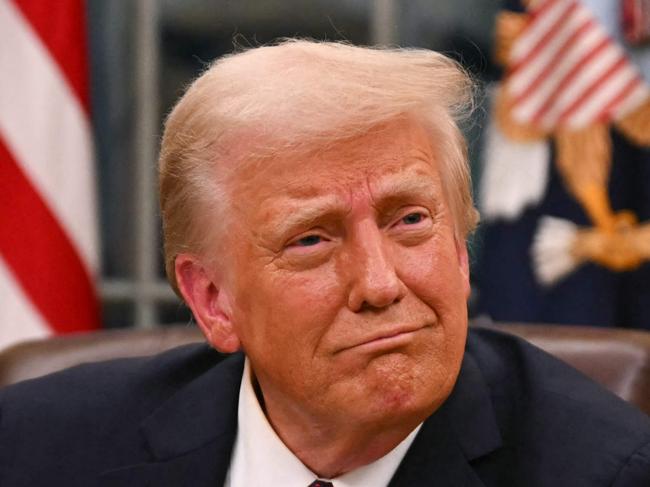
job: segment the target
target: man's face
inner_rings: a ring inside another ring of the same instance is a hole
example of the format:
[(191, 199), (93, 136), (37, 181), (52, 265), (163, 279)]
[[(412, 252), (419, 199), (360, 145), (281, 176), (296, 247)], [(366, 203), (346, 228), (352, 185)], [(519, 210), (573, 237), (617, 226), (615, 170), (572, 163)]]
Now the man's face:
[(228, 296), (234, 330), (250, 360), (270, 414), (303, 415), (316, 425), (355, 423), (387, 424), (409, 418), (422, 420), (446, 399), (457, 377), (466, 337), (466, 301), (469, 289), (465, 244), (457, 242), (432, 148), (422, 127), (402, 120), (306, 157), (277, 158), (265, 164), (240, 170), (232, 182), (233, 201), (225, 244), (229, 254), (222, 271), (224, 277), (220, 291)]

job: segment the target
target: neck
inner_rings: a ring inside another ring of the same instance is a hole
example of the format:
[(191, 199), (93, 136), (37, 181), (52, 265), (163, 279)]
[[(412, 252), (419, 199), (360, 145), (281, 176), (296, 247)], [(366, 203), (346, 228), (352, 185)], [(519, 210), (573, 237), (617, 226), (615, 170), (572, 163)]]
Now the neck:
[(376, 434), (368, 434), (363, 437), (347, 434), (343, 435), (325, 434), (305, 435), (305, 429), (284, 428), (283, 430), (276, 430), (289, 449), (313, 472), (321, 478), (334, 478), (373, 462), (387, 454), (403, 441), (412, 430), (394, 431), (383, 431)]
[(301, 411), (293, 409), (290, 414), (286, 414), (287, 409), (282, 407), (275, 408), (273, 401), (265, 401), (255, 380), (255, 388), (259, 402), (269, 422), (278, 436), (300, 461), (319, 477), (326, 478), (334, 478), (375, 461), (387, 454), (403, 441), (418, 425), (424, 418), (407, 419), (402, 418), (391, 425), (372, 425), (344, 422), (333, 424), (330, 417), (327, 423)]

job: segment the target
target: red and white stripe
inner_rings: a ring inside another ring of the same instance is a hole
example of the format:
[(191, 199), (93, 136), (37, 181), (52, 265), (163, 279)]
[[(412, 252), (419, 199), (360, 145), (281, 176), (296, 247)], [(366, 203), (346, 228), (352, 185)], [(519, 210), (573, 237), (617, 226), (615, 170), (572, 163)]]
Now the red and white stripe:
[(650, 92), (641, 75), (622, 50), (609, 36), (590, 11), (577, 0), (539, 0), (530, 7), (530, 21), (515, 42), (511, 52), (510, 67), (505, 86), (513, 100), (512, 116), (519, 122), (549, 130), (559, 127), (578, 129), (597, 122), (607, 122), (620, 118), (646, 100)]
[(99, 327), (99, 313), (93, 278), (99, 269), (92, 140), (89, 107), (84, 0), (58, 0), (52, 3), (33, 0), (2, 0), (0, 4), (0, 134), (0, 280), (0, 348), (19, 340)]

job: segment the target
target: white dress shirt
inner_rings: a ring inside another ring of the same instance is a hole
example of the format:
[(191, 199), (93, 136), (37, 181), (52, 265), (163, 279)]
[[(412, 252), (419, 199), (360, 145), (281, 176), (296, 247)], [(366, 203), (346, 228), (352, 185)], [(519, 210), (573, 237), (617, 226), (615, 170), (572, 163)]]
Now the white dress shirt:
[[(252, 487), (263, 486), (306, 487), (319, 477), (308, 469), (284, 444), (270, 425), (257, 399), (252, 382), (252, 375), (248, 359), (246, 359), (239, 395), (238, 418), (238, 428), (229, 470), (225, 482), (225, 487)], [(370, 464), (361, 467), (333, 479), (327, 479), (336, 487), (376, 487), (387, 486), (419, 430), (420, 425), (389, 453)]]

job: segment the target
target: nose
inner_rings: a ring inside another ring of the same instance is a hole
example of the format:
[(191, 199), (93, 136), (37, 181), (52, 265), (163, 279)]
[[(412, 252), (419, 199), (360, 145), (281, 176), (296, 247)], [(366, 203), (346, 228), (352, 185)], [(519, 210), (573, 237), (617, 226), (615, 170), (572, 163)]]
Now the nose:
[(348, 308), (357, 313), (366, 309), (381, 309), (400, 301), (406, 293), (406, 287), (397, 275), (394, 263), (386, 241), (374, 222), (364, 222), (357, 231), (351, 244), (353, 249), (348, 270), (351, 274), (352, 284), (348, 299)]

